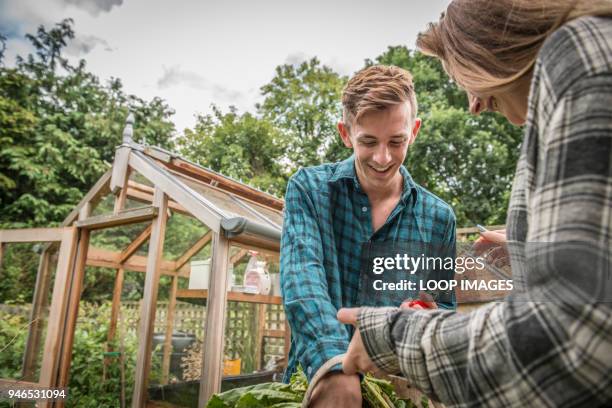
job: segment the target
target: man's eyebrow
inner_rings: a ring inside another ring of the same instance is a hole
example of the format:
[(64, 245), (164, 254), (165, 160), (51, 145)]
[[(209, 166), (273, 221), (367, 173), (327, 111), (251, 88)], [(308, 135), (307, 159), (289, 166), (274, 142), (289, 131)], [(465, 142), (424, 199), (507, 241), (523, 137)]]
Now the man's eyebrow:
[(359, 139), (364, 139), (368, 138), (372, 139), (376, 139), (376, 137), (372, 135), (363, 133), (359, 134), (358, 134), (356, 138)]
[[(365, 138), (373, 139), (377, 139), (376, 136), (370, 135), (371, 134), (361, 133), (363, 134), (359, 134), (355, 137), (358, 139), (367, 139)], [(404, 132), (391, 136), (392, 139), (399, 138), (400, 138), (404, 139), (409, 137), (409, 136), (408, 132)]]

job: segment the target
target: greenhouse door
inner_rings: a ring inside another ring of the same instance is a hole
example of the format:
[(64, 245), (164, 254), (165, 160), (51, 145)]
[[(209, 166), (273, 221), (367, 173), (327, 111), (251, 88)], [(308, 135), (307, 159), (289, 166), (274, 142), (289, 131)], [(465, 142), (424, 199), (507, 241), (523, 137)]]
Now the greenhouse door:
[[(5, 230), (0, 230), (0, 249), (7, 244), (20, 243), (48, 243), (42, 250), (41, 261), (36, 280), (36, 286), (32, 302), (31, 317), (23, 358), (23, 374), (20, 378), (0, 379), (0, 387), (4, 390), (40, 390), (58, 387), (58, 371), (61, 360), (67, 309), (69, 302), (69, 295), (73, 279), (73, 269), (78, 237), (78, 230), (74, 227), (44, 228)], [(43, 300), (48, 291), (46, 286), (50, 283), (49, 251), (59, 243), (57, 267), (55, 273), (45, 338), (39, 375), (35, 374), (33, 367), (41, 346), (40, 327)], [(38, 406), (50, 406), (51, 402), (41, 402)]]

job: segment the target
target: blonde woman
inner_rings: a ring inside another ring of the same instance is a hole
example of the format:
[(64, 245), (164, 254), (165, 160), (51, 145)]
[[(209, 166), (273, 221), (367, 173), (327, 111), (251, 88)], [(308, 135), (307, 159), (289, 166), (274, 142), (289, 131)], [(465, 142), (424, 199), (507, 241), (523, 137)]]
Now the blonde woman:
[(612, 278), (611, 274), (612, 198), (612, 2), (595, 0), (453, 0), (440, 20), (420, 35), (417, 44), (424, 53), (440, 59), (449, 75), (468, 92), (471, 112), (496, 111), (517, 125), (525, 125), (525, 135), (514, 181), (507, 222), (507, 239), (516, 291), (505, 302), (487, 305), (467, 315), (451, 312), (364, 308), (340, 310), (338, 319), (358, 326), (344, 363), (344, 372), (367, 371), (401, 372), (410, 383), (449, 406), (579, 407), (612, 406)]

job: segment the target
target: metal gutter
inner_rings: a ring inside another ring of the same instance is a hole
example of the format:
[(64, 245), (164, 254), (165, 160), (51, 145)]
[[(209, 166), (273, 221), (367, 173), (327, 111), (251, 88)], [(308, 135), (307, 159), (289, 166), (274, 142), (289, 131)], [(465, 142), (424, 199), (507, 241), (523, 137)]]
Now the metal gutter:
[(275, 228), (272, 228), (259, 223), (252, 222), (242, 217), (235, 217), (231, 218), (225, 218), (221, 220), (221, 226), (228, 238), (233, 238), (242, 234), (250, 234), (270, 239), (276, 241), (280, 241), (281, 237), (281, 231)]

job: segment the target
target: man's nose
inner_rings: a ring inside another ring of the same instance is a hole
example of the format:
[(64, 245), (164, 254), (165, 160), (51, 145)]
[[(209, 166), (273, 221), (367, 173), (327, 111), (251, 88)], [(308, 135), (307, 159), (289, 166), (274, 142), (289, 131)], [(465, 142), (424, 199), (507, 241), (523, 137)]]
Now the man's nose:
[(485, 108), (484, 103), (481, 98), (480, 98), (468, 93), (469, 107), (470, 113), (474, 115), (477, 115), (481, 113)]
[(391, 161), (391, 155), (389, 149), (386, 145), (381, 143), (378, 147), (374, 155), (374, 160), (378, 165), (382, 165), (383, 166), (387, 164)]

